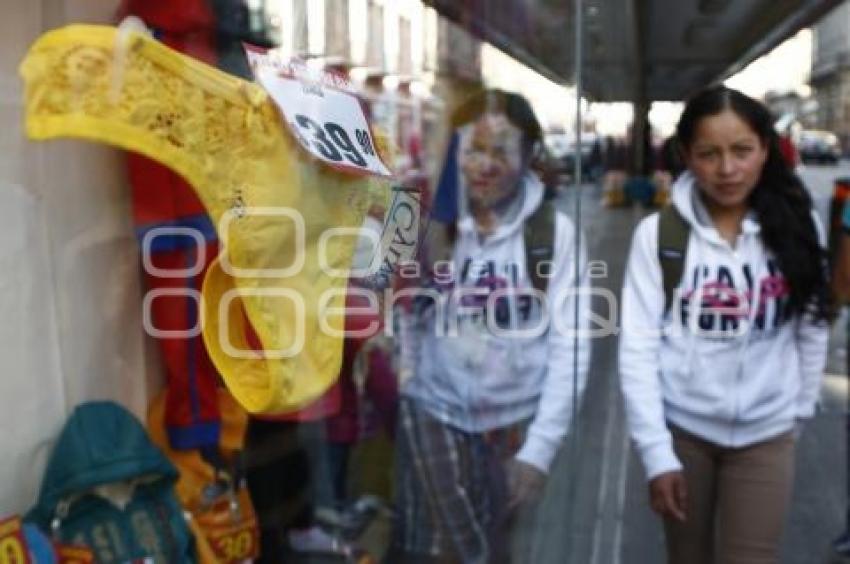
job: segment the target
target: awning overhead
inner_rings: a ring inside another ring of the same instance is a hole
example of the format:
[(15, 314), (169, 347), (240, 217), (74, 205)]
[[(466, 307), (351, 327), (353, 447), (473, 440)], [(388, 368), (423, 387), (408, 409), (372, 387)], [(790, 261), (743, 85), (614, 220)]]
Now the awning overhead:
[[(631, 101), (644, 97), (648, 100), (681, 100), (700, 87), (733, 74), (801, 29), (811, 24), (842, 0), (584, 0), (584, 93), (598, 101)], [(427, 4), (480, 37), (558, 82), (572, 83), (574, 74), (574, 2), (570, 0), (424, 0)]]

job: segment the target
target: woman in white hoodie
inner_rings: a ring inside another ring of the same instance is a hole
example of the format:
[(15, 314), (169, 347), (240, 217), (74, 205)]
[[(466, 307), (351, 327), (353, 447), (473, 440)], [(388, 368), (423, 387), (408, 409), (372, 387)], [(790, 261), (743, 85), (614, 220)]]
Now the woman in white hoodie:
[(676, 132), (688, 169), (673, 185), (673, 206), (684, 222), (686, 243), (678, 255), (682, 274), (671, 297), (666, 295), (661, 259), (669, 260), (670, 249), (659, 243), (659, 213), (644, 218), (634, 234), (623, 292), (619, 367), (630, 432), (647, 471), (651, 506), (664, 520), (670, 564), (776, 562), (793, 478), (795, 429), (813, 415), (826, 355), (830, 301), (821, 229), (812, 211), (811, 199), (800, 180), (783, 162), (769, 112), (761, 104), (736, 91), (720, 86), (705, 90), (687, 103)]
[(538, 500), (556, 455), (568, 431), (585, 382), (589, 343), (585, 338), (573, 339), (575, 318), (584, 330), (590, 305), (587, 293), (573, 290), (587, 286), (585, 250), (576, 247), (577, 229), (565, 213), (552, 209), (548, 246), (552, 253), (547, 287), (534, 294), (535, 256), (527, 254), (527, 238), (535, 239), (537, 211), (544, 211), (542, 181), (528, 168), (535, 144), (541, 141), (541, 130), (530, 104), (518, 94), (489, 89), (472, 95), (451, 114), (456, 134), (449, 151), (442, 189), (456, 188), (457, 216), (442, 228), (431, 223), (432, 235), (444, 235), (443, 244), (434, 236), (424, 258), (427, 270), (425, 285), (416, 297), (402, 344), (412, 376), (401, 386), (396, 461), (397, 518), (394, 523), (393, 552), (385, 561), (410, 563), (446, 561), (479, 564), (510, 562), (510, 542), (518, 509)]

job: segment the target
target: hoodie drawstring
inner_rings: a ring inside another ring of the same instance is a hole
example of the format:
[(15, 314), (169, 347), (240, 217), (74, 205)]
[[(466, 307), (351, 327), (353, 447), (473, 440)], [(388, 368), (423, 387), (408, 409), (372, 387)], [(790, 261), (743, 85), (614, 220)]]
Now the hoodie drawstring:
[(743, 370), (744, 358), (746, 351), (760, 306), (761, 296), (761, 278), (763, 270), (763, 265), (761, 260), (755, 265), (757, 270), (753, 271), (751, 298), (748, 304), (748, 311), (746, 331), (738, 348), (736, 363), (736, 367), (739, 372)]

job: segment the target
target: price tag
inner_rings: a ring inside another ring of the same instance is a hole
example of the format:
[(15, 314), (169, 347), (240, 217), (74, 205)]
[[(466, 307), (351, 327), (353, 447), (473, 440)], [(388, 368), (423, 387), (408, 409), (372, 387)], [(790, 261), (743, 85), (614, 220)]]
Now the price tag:
[(392, 281), (394, 275), (402, 265), (412, 263), (416, 256), (420, 241), (421, 192), (417, 189), (398, 186), (393, 188), (394, 194), (390, 208), (387, 213), (378, 251), (380, 264), (371, 275), (361, 278), (354, 277), (351, 281), (358, 285), (375, 289), (387, 288)]
[(20, 517), (10, 517), (0, 521), (0, 564), (30, 564), (31, 560), (22, 528), (22, 523)]
[(392, 174), (377, 153), (372, 134), (359, 100), (353, 93), (350, 83), (345, 78), (333, 73), (310, 69), (303, 62), (295, 60), (284, 62), (275, 59), (257, 48), (246, 46), (246, 53), (258, 83), (263, 86), (278, 106), (289, 128), (302, 147), (316, 158), (333, 167), (354, 174), (367, 174), (388, 177)]

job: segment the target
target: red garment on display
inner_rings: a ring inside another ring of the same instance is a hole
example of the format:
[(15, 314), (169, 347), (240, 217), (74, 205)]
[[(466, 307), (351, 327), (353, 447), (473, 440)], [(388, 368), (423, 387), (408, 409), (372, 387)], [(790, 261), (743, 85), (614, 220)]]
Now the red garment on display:
[[(150, 262), (158, 269), (177, 270), (190, 268), (199, 262), (204, 268), (193, 277), (171, 277), (144, 272), (148, 291), (161, 290), (182, 292), (178, 295), (159, 296), (150, 303), (153, 326), (162, 331), (191, 330), (197, 323), (199, 302), (187, 294), (199, 292), (208, 266), (218, 253), (217, 235), (206, 212), (191, 186), (181, 177), (165, 166), (138, 154), (127, 153), (129, 177), (132, 189), (134, 221), (139, 242), (152, 229), (164, 227), (189, 228), (201, 233), (205, 245), (201, 249), (195, 240), (185, 235), (163, 235), (152, 239)], [(168, 389), (165, 418), (170, 445), (176, 449), (191, 449), (219, 444), (220, 425), (217, 392), (219, 377), (208, 355), (201, 336), (194, 337), (158, 338), (165, 366)], [(205, 0), (125, 0), (117, 12), (118, 20), (132, 14), (142, 19), (158, 39), (170, 47), (212, 65), (216, 63), (215, 23), (212, 11)]]
[(215, 33), (215, 19), (212, 11), (206, 0), (125, 0), (116, 12), (118, 22), (128, 15), (138, 16), (147, 26), (153, 29), (155, 37), (170, 47), (194, 58), (215, 65), (217, 59)]
[(214, 30), (214, 17), (211, 9), (206, 0), (124, 0), (119, 7), (116, 14), (118, 21), (131, 14), (143, 20), (148, 26), (175, 34), (184, 35), (199, 31), (207, 31)]

